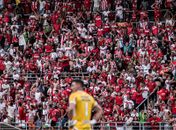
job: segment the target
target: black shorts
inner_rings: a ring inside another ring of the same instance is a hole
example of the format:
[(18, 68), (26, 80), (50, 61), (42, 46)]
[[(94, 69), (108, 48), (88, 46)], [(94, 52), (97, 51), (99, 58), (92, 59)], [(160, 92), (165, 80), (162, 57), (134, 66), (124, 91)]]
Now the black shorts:
[(55, 124), (58, 123), (52, 120), (51, 123), (52, 128), (53, 127), (57, 125)]

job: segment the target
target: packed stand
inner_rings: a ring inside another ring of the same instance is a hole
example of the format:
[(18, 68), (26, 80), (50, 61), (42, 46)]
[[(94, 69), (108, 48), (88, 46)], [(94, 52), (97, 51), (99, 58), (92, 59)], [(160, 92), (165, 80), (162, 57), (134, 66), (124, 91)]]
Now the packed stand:
[[(75, 76), (80, 76), (83, 80), (85, 84), (85, 90), (89, 93), (94, 96), (104, 109), (104, 115), (101, 121), (124, 122), (136, 121), (151, 122), (156, 121), (154, 115), (158, 117), (158, 122), (165, 121), (174, 124), (174, 117), (170, 116), (176, 114), (176, 105), (175, 101), (176, 95), (175, 87), (176, 73), (176, 47), (175, 12), (176, 2), (171, 0), (156, 1), (151, 1), (144, 0), (140, 1), (134, 0), (86, 0), (82, 1), (78, 0), (57, 0), (53, 1), (45, 0), (16, 0), (16, 3), (10, 0), (0, 0), (0, 73), (0, 121), (7, 122), (20, 122), (27, 123), (29, 127), (41, 126), (43, 121), (46, 125), (50, 125), (50, 120), (58, 121), (66, 118), (65, 111), (67, 108), (70, 91), (70, 84), (73, 78), (70, 74), (76, 72)], [(155, 105), (139, 113), (134, 108), (149, 96), (149, 95), (157, 89), (158, 99)], [(61, 78), (63, 74), (67, 74), (65, 78)], [(170, 114), (169, 120), (165, 113)]]

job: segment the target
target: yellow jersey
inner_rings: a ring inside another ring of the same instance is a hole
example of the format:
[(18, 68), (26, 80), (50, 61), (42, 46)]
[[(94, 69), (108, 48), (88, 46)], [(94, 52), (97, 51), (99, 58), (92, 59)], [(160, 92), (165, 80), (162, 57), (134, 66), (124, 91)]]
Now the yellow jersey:
[(69, 98), (69, 103), (71, 103), (75, 104), (75, 111), (73, 112), (73, 116), (72, 120), (76, 120), (78, 122), (74, 125), (74, 129), (77, 130), (91, 130), (91, 125), (89, 124), (85, 124), (84, 121), (88, 121), (91, 120), (91, 116), (93, 107), (97, 104), (93, 97), (91, 96), (87, 93), (83, 91), (77, 91), (73, 93), (72, 93)]

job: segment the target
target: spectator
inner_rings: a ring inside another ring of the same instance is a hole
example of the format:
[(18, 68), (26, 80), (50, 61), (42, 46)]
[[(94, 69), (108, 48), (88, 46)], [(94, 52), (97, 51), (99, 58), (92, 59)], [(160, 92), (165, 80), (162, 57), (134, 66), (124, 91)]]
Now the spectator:
[(142, 110), (139, 114), (139, 120), (141, 123), (145, 123), (147, 120), (147, 116), (146, 112)]
[(152, 130), (157, 130), (158, 129), (158, 125), (160, 125), (157, 123), (161, 122), (161, 119), (155, 114), (157, 113), (154, 113), (154, 117), (149, 118), (148, 120), (151, 124)]
[(15, 118), (15, 114), (16, 106), (12, 104), (14, 103), (10, 102), (8, 108), (7, 109), (8, 115), (9, 119), (8, 117), (9, 121), (10, 122), (14, 122)]
[(19, 102), (18, 110), (19, 116), (19, 122), (21, 123), (25, 123), (26, 119), (26, 114), (25, 109), (21, 102)]

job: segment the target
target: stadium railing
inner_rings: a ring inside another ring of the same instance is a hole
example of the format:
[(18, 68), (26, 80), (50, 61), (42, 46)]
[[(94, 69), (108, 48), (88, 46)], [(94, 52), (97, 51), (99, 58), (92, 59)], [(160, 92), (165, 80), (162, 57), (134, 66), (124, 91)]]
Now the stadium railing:
[[(127, 121), (128, 122), (102, 122), (97, 124), (93, 126), (93, 130), (154, 130), (152, 129), (157, 130), (175, 130), (176, 128), (174, 125), (170, 125), (170, 124), (166, 122), (156, 123), (152, 124), (148, 122), (139, 122), (135, 121), (131, 123)], [(18, 130), (32, 130), (36, 129), (45, 130), (52, 128), (50, 126), (46, 126), (45, 123), (41, 123), (43, 124), (39, 127), (37, 126), (34, 128), (30, 128), (24, 123), (20, 125), (20, 124), (15, 123), (13, 124), (15, 129)], [(65, 128), (61, 128), (61, 122), (58, 122), (56, 127), (55, 128), (54, 126), (55, 130), (67, 129)], [(9, 128), (8, 127), (4, 127), (3, 130), (9, 130)], [(1, 127), (0, 128), (2, 130)]]
[[(90, 73), (86, 72), (62, 72), (61, 74), (57, 74), (58, 79), (69, 77), (76, 78), (86, 77), (90, 76)], [(29, 73), (24, 73), (20, 74), (22, 73), (19, 74), (21, 78), (22, 77), (25, 77), (29, 80), (27, 81), (34, 82), (35, 82), (37, 78), (41, 78), (42, 79), (50, 73), (39, 73), (27, 72)], [(7, 79), (9, 82), (14, 82), (13, 76), (12, 74), (8, 76)], [(56, 74), (51, 75), (53, 76)]]
[(0, 122), (0, 130), (21, 130), (21, 128), (16, 127), (12, 125), (2, 122)]

